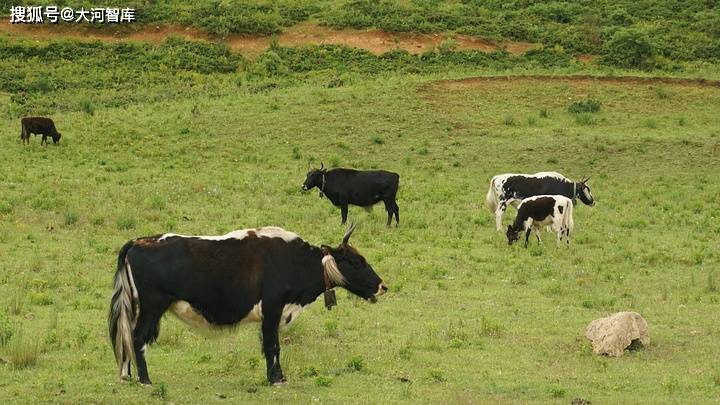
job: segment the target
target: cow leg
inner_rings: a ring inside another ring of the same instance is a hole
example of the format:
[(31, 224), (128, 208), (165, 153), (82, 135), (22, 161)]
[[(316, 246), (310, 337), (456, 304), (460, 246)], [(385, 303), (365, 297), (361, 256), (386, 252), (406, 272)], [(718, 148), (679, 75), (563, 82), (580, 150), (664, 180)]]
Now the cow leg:
[(563, 236), (565, 232), (565, 227), (561, 225), (559, 228), (555, 228), (556, 230), (557, 239), (556, 244), (559, 245), (562, 241)]
[(501, 231), (502, 227), (502, 218), (505, 211), (507, 207), (507, 200), (501, 200), (495, 212), (496, 220), (496, 229), (497, 231)]
[(391, 200), (385, 200), (384, 203), (387, 214), (388, 215), (387, 220), (386, 227), (390, 228), (392, 220), (394, 212), (394, 202)]
[[(263, 350), (266, 360), (267, 374), (267, 378), (270, 383), (274, 385), (281, 384), (286, 382), (280, 364), (280, 351), (278, 331), (280, 319), (280, 310), (270, 312), (263, 312), (262, 330)], [(264, 310), (269, 306), (263, 306)]]
[(524, 247), (526, 248), (528, 247), (529, 237), (532, 230), (531, 226), (526, 229), (525, 239), (525, 243)]
[(539, 244), (541, 241), (541, 232), (542, 228), (540, 227), (534, 227), (534, 232), (538, 242)]
[(149, 301), (141, 299), (140, 308), (140, 315), (136, 326), (133, 333), (133, 343), (136, 360), (136, 364), (138, 376), (140, 383), (147, 386), (152, 384), (149, 378), (145, 356), (147, 344), (156, 341), (159, 331), (159, 325), (162, 315), (170, 305), (170, 300), (160, 299)]
[(394, 213), (396, 221), (396, 226), (399, 226), (399, 207), (395, 201), (394, 199), (393, 201), (394, 209)]
[(348, 210), (348, 205), (341, 205), (341, 225), (343, 225), (345, 224), (347, 220)]

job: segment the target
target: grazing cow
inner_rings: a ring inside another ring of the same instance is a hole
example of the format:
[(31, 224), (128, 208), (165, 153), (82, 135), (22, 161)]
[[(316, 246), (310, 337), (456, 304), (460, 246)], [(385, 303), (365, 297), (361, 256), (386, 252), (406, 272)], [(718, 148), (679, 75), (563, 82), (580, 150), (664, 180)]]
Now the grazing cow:
[(347, 243), (354, 229), (354, 225), (347, 230), (339, 247), (310, 245), (295, 234), (276, 227), (240, 230), (220, 236), (189, 236), (166, 234), (132, 240), (124, 245), (119, 254), (108, 320), (110, 339), (113, 346), (121, 380), (129, 380), (131, 360), (135, 361), (140, 384), (150, 385), (145, 357), (146, 344), (157, 341), (160, 319), (168, 309), (188, 325), (202, 329), (223, 330), (247, 321), (261, 321), (263, 351), (267, 362), (267, 379), (274, 385), (285, 381), (279, 362), (278, 328), (292, 322), (304, 307), (312, 303), (322, 293), (326, 292), (326, 300), (332, 288), (339, 286), (373, 303), (388, 289), (362, 255)]
[(549, 226), (556, 232), (558, 244), (564, 237), (569, 245), (569, 236), (574, 227), (573, 216), (573, 204), (572, 200), (564, 196), (556, 195), (541, 195), (535, 196), (522, 200), (518, 209), (517, 215), (512, 225), (508, 225), (507, 234), (508, 242), (509, 246), (519, 239), (519, 233), (525, 230), (525, 247), (528, 247), (528, 241), (531, 230), (534, 230), (539, 243), (542, 226)]
[(61, 134), (57, 131), (54, 123), (51, 118), (39, 117), (26, 117), (21, 119), (21, 133), (20, 137), (23, 143), (30, 143), (29, 138), (31, 134), (42, 134), (41, 146), (44, 143), (47, 147), (47, 138), (48, 136), (52, 137), (54, 144), (57, 144), (61, 138)]
[(586, 205), (593, 206), (595, 202), (587, 183), (590, 177), (585, 178), (576, 183), (557, 172), (540, 172), (533, 174), (505, 174), (494, 176), (491, 181), (486, 200), (488, 207), (496, 215), (496, 230), (500, 231), (502, 227), (502, 217), (509, 204), (517, 208), (521, 200), (532, 196), (541, 195), (561, 195), (572, 199), (574, 204), (577, 197)]
[(399, 208), (396, 202), (396, 196), (399, 184), (399, 174), (387, 171), (381, 170), (360, 171), (351, 169), (339, 168), (328, 170), (324, 169), (322, 162), (320, 169), (313, 169), (308, 172), (302, 189), (306, 191), (316, 187), (320, 188), (320, 196), (327, 196), (333, 205), (341, 207), (341, 214), (342, 224), (346, 223), (349, 204), (369, 208), (380, 201), (384, 202), (388, 216), (386, 226), (390, 227), (393, 215), (395, 216), (396, 226), (399, 225)]

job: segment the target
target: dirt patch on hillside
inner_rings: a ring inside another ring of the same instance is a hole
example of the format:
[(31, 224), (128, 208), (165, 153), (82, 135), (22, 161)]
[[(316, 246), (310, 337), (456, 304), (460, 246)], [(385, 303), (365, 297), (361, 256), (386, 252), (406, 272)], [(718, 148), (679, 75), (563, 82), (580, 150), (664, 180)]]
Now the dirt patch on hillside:
[(562, 82), (585, 83), (601, 82), (604, 83), (632, 85), (654, 85), (661, 84), (704, 87), (715, 87), (720, 88), (720, 80), (697, 79), (687, 78), (649, 77), (627, 76), (609, 76), (573, 75), (553, 76), (531, 75), (517, 75), (515, 76), (501, 76), (475, 77), (452, 80), (443, 80), (434, 82), (427, 85), (430, 88), (438, 88), (453, 89), (479, 87), (492, 82), (530, 81), (541, 82)]
[[(113, 42), (131, 40), (158, 43), (172, 36), (193, 40), (209, 40), (227, 43), (231, 49), (250, 57), (257, 56), (270, 46), (271, 37), (237, 35), (230, 35), (226, 37), (214, 37), (196, 28), (171, 25), (156, 26), (136, 25), (109, 27), (95, 29), (88, 25), (52, 24), (31, 25), (25, 24), (10, 24), (8, 20), (1, 20), (0, 25), (0, 33), (5, 33), (11, 36), (48, 40), (67, 38), (79, 40), (97, 40)], [(442, 34), (392, 33), (376, 30), (336, 30), (309, 23), (303, 23), (289, 28), (276, 36), (279, 44), (285, 46), (297, 46), (313, 44), (336, 44), (365, 49), (376, 54), (380, 54), (397, 49), (403, 49), (411, 53), (418, 54), (440, 46), (449, 36)], [(455, 35), (453, 37), (458, 50), (472, 49), (487, 52), (504, 49), (513, 54), (520, 54), (536, 46), (536, 44), (520, 42), (495, 42), (469, 36)]]

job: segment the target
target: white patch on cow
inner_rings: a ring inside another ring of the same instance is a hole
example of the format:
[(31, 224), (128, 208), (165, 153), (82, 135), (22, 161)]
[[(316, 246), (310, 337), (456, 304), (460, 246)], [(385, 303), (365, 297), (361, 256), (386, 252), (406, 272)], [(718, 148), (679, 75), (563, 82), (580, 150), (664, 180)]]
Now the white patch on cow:
[(324, 270), (327, 275), (329, 280), (333, 285), (338, 286), (343, 286), (346, 284), (346, 280), (340, 271), (335, 260), (333, 256), (328, 254), (323, 257), (322, 263)]
[(278, 227), (270, 226), (257, 229), (255, 233), (259, 236), (271, 238), (280, 238), (288, 242), (300, 238), (296, 233), (290, 232)]
[(248, 322), (258, 322), (262, 321), (263, 316), (262, 315), (262, 300), (255, 304), (249, 313), (240, 321), (241, 323)]
[(241, 240), (245, 238), (249, 235), (249, 232), (254, 232), (256, 236), (260, 237), (275, 238), (280, 238), (287, 242), (300, 238), (297, 234), (278, 227), (270, 226), (260, 228), (250, 229), (236, 230), (223, 235), (212, 236), (188, 235), (169, 233), (163, 234), (158, 240), (158, 242), (170, 237), (193, 238), (207, 240), (213, 240), (218, 241), (232, 239)]
[(588, 188), (583, 188), (583, 193), (587, 200), (590, 201), (592, 200), (592, 196), (591, 196)]
[(169, 309), (176, 317), (195, 330), (208, 337), (215, 337), (225, 332), (230, 332), (234, 330), (234, 326), (242, 323), (259, 322), (263, 320), (262, 309), (262, 301), (259, 301), (236, 325), (218, 325), (210, 322), (196, 309), (190, 305), (187, 301), (180, 300), (172, 303)]
[(181, 300), (172, 303), (169, 310), (182, 321), (191, 327), (200, 331), (214, 331), (220, 329), (220, 327), (211, 323), (198, 311), (190, 305), (187, 301)]
[(288, 326), (297, 319), (304, 309), (304, 306), (297, 304), (294, 303), (290, 304), (286, 304), (283, 308), (280, 324), (281, 327)]
[(526, 175), (529, 177), (537, 177), (539, 178), (544, 177), (552, 177), (564, 180), (568, 180), (565, 176), (557, 172), (539, 172), (532, 175)]

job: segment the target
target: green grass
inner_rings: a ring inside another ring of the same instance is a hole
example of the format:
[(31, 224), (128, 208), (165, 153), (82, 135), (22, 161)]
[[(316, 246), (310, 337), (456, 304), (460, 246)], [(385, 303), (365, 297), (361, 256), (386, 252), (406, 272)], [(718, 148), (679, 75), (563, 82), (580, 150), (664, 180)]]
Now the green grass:
[[(719, 396), (717, 283), (720, 185), (716, 180), (720, 147), (720, 95), (715, 87), (662, 84), (670, 97), (662, 97), (647, 83), (523, 79), (434, 82), (457, 73), (443, 72), (440, 63), (437, 71), (412, 74), (398, 70), (348, 74), (343, 86), (327, 88), (314, 70), (292, 73), (291, 82), (257, 91), (245, 83), (229, 90), (211, 84), (214, 77), (225, 83), (240, 76), (188, 71), (202, 87), (181, 98), (183, 85), (173, 77), (164, 90), (158, 83), (143, 91), (148, 100), (128, 99), (120, 107), (95, 101), (92, 115), (79, 102), (85, 98), (111, 99), (114, 88), (82, 88), (72, 93), (78, 108), (60, 108), (66, 90), (44, 93), (44, 104), (64, 136), (58, 146), (20, 145), (17, 114), (0, 114), (0, 158), (7, 168), (0, 172), (0, 243), (0, 303), (7, 311), (0, 326), (11, 337), (0, 349), (0, 403), (44, 402), (99, 403), (313, 402), (549, 402), (580, 397), (596, 403), (646, 403), (701, 402)], [(212, 340), (190, 330), (170, 316), (163, 319), (159, 342), (148, 350), (149, 371), (155, 387), (145, 390), (136, 383), (120, 384), (106, 332), (106, 315), (118, 249), (130, 238), (170, 231), (188, 234), (217, 234), (240, 228), (274, 224), (295, 231), (314, 244), (340, 242), (340, 212), (315, 193), (300, 192), (308, 161), (330, 165), (388, 169), (402, 174), (398, 201), (403, 219), (400, 228), (385, 230), (383, 210), (350, 209), (350, 219), (361, 222), (353, 242), (391, 288), (374, 306), (341, 292), (332, 312), (317, 303), (281, 334), (282, 362), (289, 384), (283, 387), (266, 386), (257, 326), (244, 326)], [(575, 208), (576, 231), (570, 248), (558, 247), (547, 233), (541, 246), (509, 247), (483, 202), (490, 177), (499, 173), (557, 170), (577, 180), (587, 174), (598, 205)], [(650, 326), (651, 346), (616, 359), (594, 356), (583, 334), (589, 321), (623, 309), (643, 313)], [(602, 102), (593, 125), (585, 125), (567, 112), (568, 101), (590, 96)], [(657, 121), (653, 129), (646, 125), (647, 116)], [(80, 79), (68, 72), (67, 81)]]

